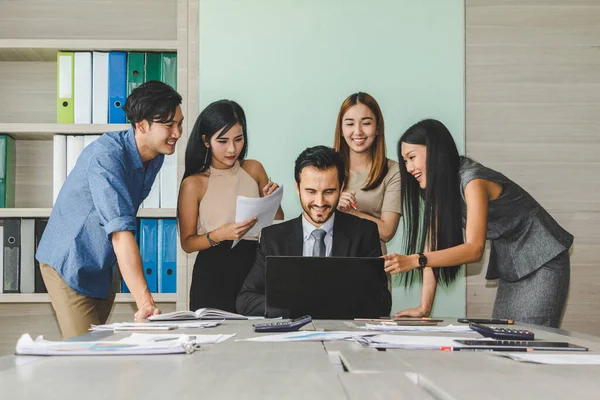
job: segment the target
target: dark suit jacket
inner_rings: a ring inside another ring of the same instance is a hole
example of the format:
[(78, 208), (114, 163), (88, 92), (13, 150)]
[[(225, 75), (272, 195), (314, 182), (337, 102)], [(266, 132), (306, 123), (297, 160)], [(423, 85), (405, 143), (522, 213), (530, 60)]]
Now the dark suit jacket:
[[(237, 298), (236, 307), (238, 312), (244, 315), (276, 317), (282, 316), (282, 310), (276, 309), (265, 309), (265, 257), (269, 255), (294, 256), (303, 256), (303, 229), (301, 216), (292, 220), (266, 227), (262, 231), (255, 262), (245, 281)], [(346, 257), (378, 257), (382, 255), (377, 226), (374, 222), (341, 212), (336, 212), (334, 221), (332, 249), (331, 256)], [(381, 315), (389, 315), (391, 308), (391, 295), (387, 287), (387, 277), (382, 269), (381, 274)]]

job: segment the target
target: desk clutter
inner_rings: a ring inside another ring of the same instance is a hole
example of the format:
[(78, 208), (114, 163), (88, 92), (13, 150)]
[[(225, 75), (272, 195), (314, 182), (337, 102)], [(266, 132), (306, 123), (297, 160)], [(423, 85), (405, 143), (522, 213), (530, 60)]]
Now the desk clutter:
[[(25, 334), (18, 340), (15, 351), (17, 355), (111, 355), (191, 353), (199, 349), (201, 345), (215, 345), (237, 336), (235, 342), (271, 343), (324, 342), (341, 341), (352, 342), (363, 348), (417, 350), (456, 351), (488, 351), (537, 353), (541, 351), (589, 351), (586, 347), (570, 343), (547, 340), (512, 340), (483, 338), (479, 331), (473, 329), (473, 324), (466, 325), (428, 326), (415, 327), (397, 326), (404, 330), (394, 331), (389, 329), (394, 324), (387, 322), (376, 325), (368, 323), (342, 322), (351, 330), (317, 329), (315, 325), (320, 325), (329, 321), (313, 321), (309, 315), (295, 320), (268, 320), (258, 323), (241, 320), (182, 321), (158, 322), (125, 322), (94, 326), (89, 330), (108, 334), (105, 340), (80, 340), (86, 336), (67, 341), (55, 342), (45, 340), (40, 336), (34, 340), (29, 334)], [(540, 358), (510, 357), (518, 361), (548, 363), (576, 363), (577, 358)], [(214, 334), (198, 334), (197, 330), (216, 329), (220, 331)], [(256, 329), (262, 326), (281, 328), (288, 331)], [(595, 364), (591, 359), (581, 360), (585, 364)], [(377, 328), (384, 328), (383, 333)], [(221, 310), (211, 310), (215, 313)]]

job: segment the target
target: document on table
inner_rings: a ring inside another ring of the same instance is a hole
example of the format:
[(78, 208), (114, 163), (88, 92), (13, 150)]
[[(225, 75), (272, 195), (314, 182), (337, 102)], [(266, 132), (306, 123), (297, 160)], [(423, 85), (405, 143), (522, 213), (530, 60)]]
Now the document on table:
[(42, 336), (33, 340), (29, 334), (23, 334), (16, 344), (15, 354), (20, 355), (130, 355), (153, 354), (166, 354), (191, 353), (198, 349), (199, 345), (191, 340), (188, 335), (179, 335), (176, 339), (167, 341), (161, 341), (145, 342), (139, 339), (135, 339), (127, 338), (115, 341), (87, 341), (83, 342), (69, 341), (52, 341), (44, 340)]
[(286, 342), (309, 341), (324, 341), (347, 340), (352, 340), (357, 337), (373, 335), (378, 334), (374, 332), (346, 331), (329, 331), (325, 332), (317, 331), (299, 331), (293, 332), (260, 336), (245, 339), (241, 339), (238, 341), (269, 342)]
[(172, 334), (156, 334), (134, 333), (128, 337), (121, 339), (120, 342), (125, 343), (141, 344), (152, 343), (157, 343), (175, 341), (179, 340), (183, 336), (187, 336), (187, 340), (195, 344), (215, 344), (223, 342), (236, 335), (234, 334), (196, 334), (192, 335)]
[(473, 332), (468, 325), (463, 325), (457, 326), (453, 325), (443, 326), (403, 326), (399, 325), (382, 323), (383, 324), (370, 324), (365, 324), (365, 328), (369, 330), (383, 331), (394, 332), (426, 332), (439, 333), (443, 332), (448, 333), (452, 333), (461, 332), (459, 333)]
[(379, 335), (371, 336), (358, 337), (354, 339), (362, 345), (367, 347), (384, 348), (417, 349), (425, 349), (438, 350), (442, 347), (454, 348), (463, 346), (455, 342), (455, 340), (472, 340), (472, 338), (453, 337), (433, 336), (400, 335), (378, 334)]
[[(255, 235), (261, 232), (262, 228), (272, 225), (274, 218), (282, 200), (283, 194), (283, 185), (266, 197), (252, 198), (241, 196), (237, 196), (235, 223), (238, 223), (257, 216), (258, 220), (254, 226), (246, 233), (242, 239), (248, 236)], [(232, 244), (232, 248), (236, 245), (239, 241), (234, 241)]]
[(513, 359), (514, 360), (524, 362), (541, 364), (564, 365), (600, 365), (600, 355), (594, 354), (589, 355), (571, 354), (538, 354), (534, 353), (498, 353), (497, 355)]
[(221, 324), (224, 320), (216, 321), (218, 320), (213, 320), (209, 321), (181, 322), (168, 322), (154, 323), (142, 322), (138, 323), (132, 322), (125, 322), (102, 325), (92, 325), (89, 331), (134, 331), (138, 330), (147, 331), (161, 331), (177, 329), (199, 329), (215, 327)]

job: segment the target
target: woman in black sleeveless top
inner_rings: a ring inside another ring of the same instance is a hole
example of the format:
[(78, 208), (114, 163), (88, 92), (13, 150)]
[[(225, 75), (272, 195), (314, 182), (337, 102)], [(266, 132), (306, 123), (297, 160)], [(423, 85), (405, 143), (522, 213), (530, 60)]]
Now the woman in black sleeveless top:
[(426, 316), (430, 311), (437, 283), (448, 284), (455, 280), (461, 265), (481, 261), (486, 239), (490, 239), (491, 251), (486, 279), (500, 279), (492, 317), (514, 319), (521, 322), (558, 327), (568, 292), (570, 273), (569, 249), (574, 237), (563, 229), (538, 202), (522, 188), (500, 173), (490, 169), (466, 157), (460, 157), (453, 139), (447, 128), (438, 120), (423, 120), (409, 128), (400, 139), (398, 146), (401, 173), (403, 214), (408, 228), (406, 240), (406, 255), (386, 255), (386, 271), (392, 273), (409, 272), (407, 283), (411, 283), (416, 271), (423, 274), (423, 292), (420, 306), (396, 314), (401, 315)]

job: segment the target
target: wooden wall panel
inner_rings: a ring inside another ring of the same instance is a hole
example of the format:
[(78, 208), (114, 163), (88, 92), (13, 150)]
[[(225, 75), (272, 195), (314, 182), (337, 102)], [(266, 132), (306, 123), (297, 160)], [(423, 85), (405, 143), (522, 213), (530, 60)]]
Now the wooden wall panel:
[(3, 0), (0, 6), (0, 38), (21, 39), (140, 39), (172, 40), (176, 39), (176, 0), (8, 0)]
[[(575, 236), (575, 243), (571, 250), (571, 285), (562, 328), (600, 334), (600, 309), (594, 306), (600, 303), (600, 195), (600, 56), (600, 3), (596, 0), (466, 0), (466, 153), (482, 163), (503, 173), (529, 191), (553, 216), (558, 222)], [(491, 316), (497, 282), (484, 280), (488, 256), (486, 251), (483, 262), (467, 266), (467, 312), (469, 316)]]

